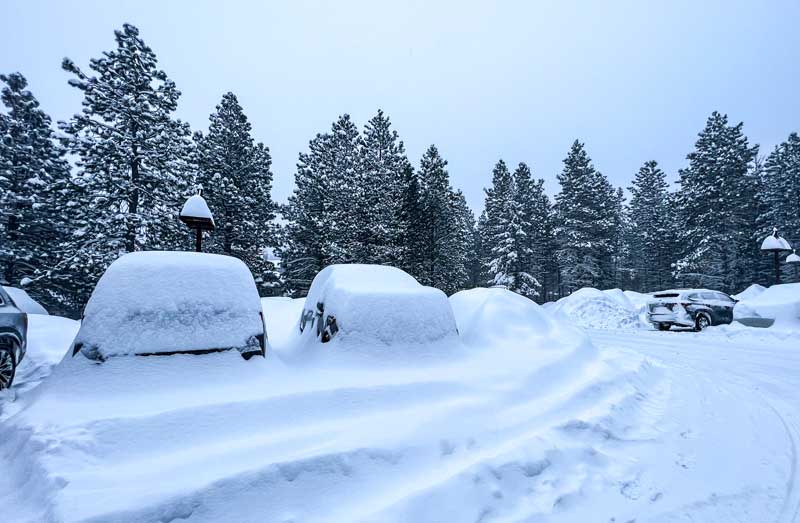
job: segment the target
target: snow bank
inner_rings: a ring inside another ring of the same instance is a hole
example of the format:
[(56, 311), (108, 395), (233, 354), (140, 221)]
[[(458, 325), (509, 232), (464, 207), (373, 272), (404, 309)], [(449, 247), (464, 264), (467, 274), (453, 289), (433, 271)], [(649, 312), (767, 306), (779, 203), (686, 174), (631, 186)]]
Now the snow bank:
[(4, 405), (0, 400), (0, 420), (6, 418), (25, 406), (26, 401), (20, 399), (31, 389), (40, 384), (43, 379), (50, 375), (54, 366), (59, 363), (67, 352), (80, 326), (79, 322), (71, 319), (55, 316), (36, 314), (29, 314), (28, 319), (28, 333), (26, 354), (17, 369), (13, 390), (0, 393), (0, 399), (6, 394), (17, 398), (16, 402)]
[[(114, 522), (191, 521), (346, 523), (372, 521), (395, 522), (450, 521), (509, 520), (553, 518), (593, 521), (566, 511), (597, 485), (609, 486), (597, 495), (629, 503), (618, 495), (619, 487), (638, 475), (638, 462), (624, 456), (657, 438), (639, 429), (652, 426), (661, 409), (658, 372), (636, 356), (607, 349), (600, 355), (582, 330), (522, 297), (501, 289), (477, 289), (456, 294), (448, 302), (400, 272), (381, 267), (328, 272), (313, 293), (346, 320), (358, 309), (357, 329), (347, 320), (328, 344), (299, 335), (297, 300), (266, 299), (261, 302), (274, 338), (308, 342), (323, 353), (403, 354), (409, 365), (285, 365), (281, 358), (243, 360), (236, 352), (163, 358), (110, 358), (100, 366), (82, 357), (63, 359), (50, 377), (31, 393), (26, 407), (0, 425), (0, 489), (4, 521)], [(425, 334), (399, 332), (390, 345), (380, 340), (384, 317), (398, 318)], [(460, 356), (426, 360), (422, 345), (434, 352)]]
[(461, 337), (467, 344), (482, 347), (493, 347), (511, 341), (521, 346), (539, 345), (540, 341), (547, 338), (558, 339), (550, 348), (554, 348), (567, 345), (578, 337), (582, 339), (583, 335), (578, 333), (568, 324), (549, 313), (545, 308), (526, 298), (510, 291), (498, 288), (479, 288), (459, 292), (450, 297), (450, 301)]
[[(446, 295), (438, 289), (423, 286), (402, 270), (386, 266), (353, 264), (349, 265), (332, 265), (322, 270), (314, 279), (305, 301), (303, 313), (298, 325), (299, 334), (292, 349), (294, 355), (308, 352), (355, 355), (359, 358), (373, 359), (418, 357), (424, 354), (432, 355), (443, 349), (442, 344), (457, 344), (458, 340), (455, 321)], [(331, 341), (322, 343), (326, 328)]]
[(800, 282), (787, 284), (775, 285), (765, 289), (751, 298), (741, 300), (734, 308), (734, 319), (751, 318), (767, 318), (776, 320), (771, 328), (781, 330), (800, 330)]
[(567, 319), (582, 327), (595, 328), (636, 328), (641, 326), (639, 311), (624, 292), (618, 289), (603, 291), (593, 288), (582, 288), (559, 300), (548, 310)]
[(82, 325), (74, 343), (82, 345), (81, 352), (90, 357), (107, 357), (132, 354), (231, 348), (248, 349), (258, 346), (257, 336), (263, 333), (260, 300), (251, 273), (244, 263), (233, 257), (187, 252), (138, 252), (124, 255), (113, 263), (99, 281), (86, 306)]
[(752, 299), (760, 295), (767, 288), (763, 286), (758, 284), (752, 284), (744, 290), (737, 294), (731, 296), (738, 301), (744, 301)]
[(48, 311), (40, 304), (32, 298), (29, 295), (25, 290), (13, 287), (8, 287), (4, 286), (3, 288), (8, 294), (14, 302), (17, 307), (22, 311), (29, 314), (48, 315)]

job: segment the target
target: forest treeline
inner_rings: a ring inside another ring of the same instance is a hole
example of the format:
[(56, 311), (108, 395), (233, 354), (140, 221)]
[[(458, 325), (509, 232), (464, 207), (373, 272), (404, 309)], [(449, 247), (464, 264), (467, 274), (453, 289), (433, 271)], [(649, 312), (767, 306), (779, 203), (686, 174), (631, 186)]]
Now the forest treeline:
[[(183, 201), (201, 187), (218, 227), (205, 241), (206, 251), (239, 257), (250, 267), (263, 295), (304, 295), (317, 271), (331, 263), (373, 263), (399, 266), (424, 283), (451, 293), (469, 287), (500, 285), (538, 301), (551, 300), (585, 286), (650, 291), (678, 285), (737, 291), (754, 282), (769, 283), (771, 262), (759, 252), (760, 241), (776, 227), (792, 243), (800, 242), (800, 137), (794, 132), (765, 157), (725, 115), (712, 112), (680, 172), (677, 190), (670, 190), (666, 174), (654, 160), (643, 163), (629, 188), (630, 199), (594, 166), (584, 144), (576, 140), (567, 153), (558, 177), (559, 191), (552, 200), (526, 162), (509, 166), (501, 159), (487, 175), (484, 210), (476, 219), (460, 190), (452, 186), (446, 160), (432, 144), (417, 162), (410, 160), (389, 116), (379, 110), (361, 129), (346, 113), (313, 138), (298, 158), (293, 193), (285, 205), (271, 200), (273, 174), (269, 148), (253, 139), (251, 126), (234, 93), (226, 93), (210, 116), (208, 130), (194, 132), (175, 115), (180, 94), (134, 26), (126, 25), (115, 33), (116, 46), (91, 60), (86, 71), (66, 57), (61, 67), (70, 75), (69, 85), (84, 95), (79, 113), (54, 127), (19, 72), (1, 75), (3, 110), (0, 114), (0, 282), (24, 287), (55, 312), (76, 316), (102, 273), (122, 253), (140, 250), (191, 249), (191, 235), (177, 218)], [(795, 273), (783, 266), (785, 280), (796, 281)]]

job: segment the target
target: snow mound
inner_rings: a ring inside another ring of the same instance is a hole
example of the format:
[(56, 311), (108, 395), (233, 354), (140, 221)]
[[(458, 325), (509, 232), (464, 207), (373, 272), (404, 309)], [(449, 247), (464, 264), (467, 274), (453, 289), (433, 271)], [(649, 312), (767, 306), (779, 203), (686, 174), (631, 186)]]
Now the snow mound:
[(752, 299), (758, 296), (766, 290), (766, 287), (758, 284), (752, 284), (744, 290), (737, 294), (731, 296), (738, 301), (744, 301)]
[(461, 337), (467, 344), (482, 347), (492, 347), (510, 340), (521, 345), (535, 344), (545, 338), (559, 338), (562, 343), (554, 343), (551, 348), (557, 347), (582, 334), (576, 333), (572, 327), (548, 312), (545, 308), (522, 296), (507, 290), (498, 288), (478, 288), (459, 292), (450, 297), (450, 301)]
[[(456, 344), (458, 340), (455, 320), (446, 295), (440, 290), (423, 286), (402, 270), (393, 267), (361, 264), (327, 266), (314, 279), (308, 293), (298, 325), (299, 334), (291, 351), (293, 355), (311, 352), (333, 354), (349, 354), (368, 359), (394, 359), (423, 354), (433, 355), (443, 349), (442, 344)], [(326, 334), (331, 339), (325, 344)]]
[(13, 287), (4, 286), (3, 288), (8, 294), (20, 310), (28, 314), (47, 315), (50, 313), (40, 304), (32, 298), (29, 295), (25, 290)]
[(617, 289), (603, 291), (593, 288), (582, 288), (568, 296), (558, 300), (549, 310), (569, 320), (582, 327), (607, 329), (612, 328), (636, 328), (640, 326), (639, 312), (625, 293)]
[(766, 318), (773, 319), (776, 321), (771, 328), (782, 330), (800, 330), (800, 283), (774, 285), (765, 289), (754, 297), (740, 301), (734, 308), (734, 319), (749, 318)]
[(113, 263), (100, 279), (85, 308), (83, 323), (74, 343), (81, 344), (81, 352), (91, 358), (148, 353), (234, 348), (248, 350), (258, 345), (257, 337), (264, 332), (259, 295), (250, 271), (243, 262), (233, 257), (189, 252), (138, 252), (124, 255)]

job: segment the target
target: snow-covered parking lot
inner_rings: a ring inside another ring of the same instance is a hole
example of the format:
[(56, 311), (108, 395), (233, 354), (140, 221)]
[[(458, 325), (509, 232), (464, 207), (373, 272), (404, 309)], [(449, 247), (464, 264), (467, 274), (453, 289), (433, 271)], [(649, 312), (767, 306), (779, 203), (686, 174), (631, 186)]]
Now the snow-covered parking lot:
[(450, 299), (460, 337), (440, 358), (394, 358), (389, 365), (373, 361), (337, 363), (335, 358), (301, 362), (288, 358), (303, 301), (265, 298), (264, 308), (274, 354), (245, 361), (236, 353), (118, 358), (99, 364), (81, 357), (61, 359), (77, 329), (77, 323), (54, 317), (38, 317), (31, 323), (31, 346), (14, 388), (0, 396), (0, 498), (2, 521), (184, 522), (529, 522), (552, 521), (596, 522), (800, 522), (800, 478), (796, 478), (800, 440), (800, 344), (796, 334), (750, 329), (712, 328), (703, 333), (659, 332), (638, 328), (581, 330), (533, 303), (504, 291), (483, 289), (459, 293)]

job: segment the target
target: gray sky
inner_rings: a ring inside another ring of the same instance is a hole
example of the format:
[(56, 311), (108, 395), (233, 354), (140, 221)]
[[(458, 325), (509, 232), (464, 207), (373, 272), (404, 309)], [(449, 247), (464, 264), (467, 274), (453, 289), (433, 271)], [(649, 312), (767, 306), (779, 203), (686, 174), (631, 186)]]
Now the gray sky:
[(511, 166), (525, 160), (553, 195), (558, 190), (556, 174), (573, 139), (584, 140), (596, 166), (616, 185), (627, 186), (643, 161), (656, 158), (674, 181), (708, 115), (715, 109), (728, 114), (733, 122), (744, 121), (746, 135), (766, 153), (800, 126), (800, 1), (789, 1), (473, 2), (463, 1), (266, 2), (136, 1), (103, 2), (4, 0), (0, 6), (0, 72), (22, 71), (47, 112), (55, 119), (64, 119), (80, 109), (80, 93), (66, 84), (68, 77), (59, 67), (65, 55), (86, 69), (89, 59), (114, 46), (113, 30), (129, 21), (159, 56), (159, 63), (183, 93), (177, 114), (195, 129), (207, 129), (207, 119), (225, 91), (235, 91), (252, 124), (256, 138), (270, 147), (274, 161), (274, 198), (283, 201), (291, 192), (297, 155), (317, 132), (325, 131), (339, 114), (349, 112), (361, 127), (380, 107), (390, 116), (416, 166), (427, 145), (435, 143), (448, 161), (453, 184), (463, 189), (473, 209), (480, 210), (494, 163), (501, 157)]

